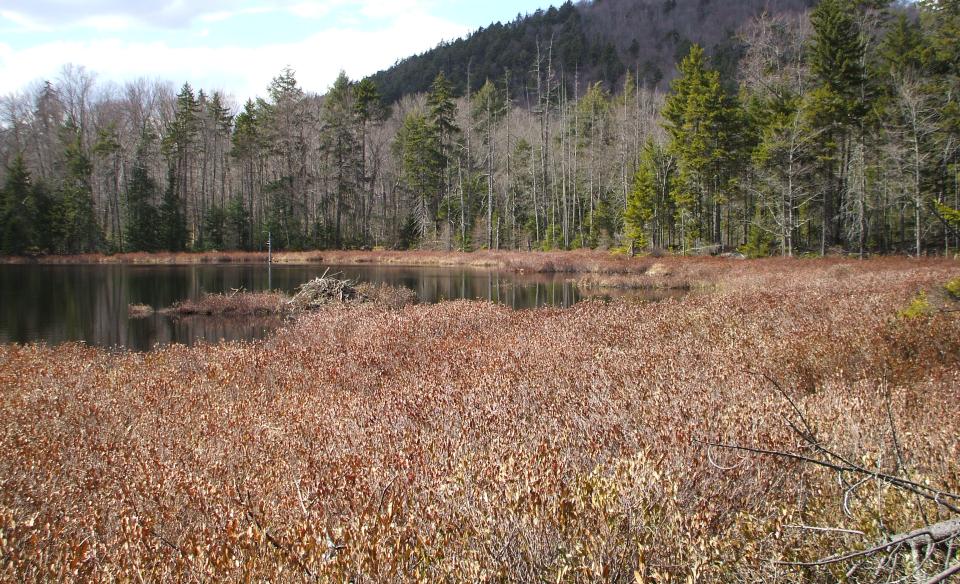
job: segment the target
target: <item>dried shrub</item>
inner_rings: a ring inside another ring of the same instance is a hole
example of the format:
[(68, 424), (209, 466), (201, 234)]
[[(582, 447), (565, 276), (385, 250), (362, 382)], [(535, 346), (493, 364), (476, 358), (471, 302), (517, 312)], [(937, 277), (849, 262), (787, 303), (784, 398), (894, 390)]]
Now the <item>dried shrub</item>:
[(228, 294), (205, 294), (198, 299), (181, 301), (163, 312), (175, 316), (203, 316), (236, 317), (266, 316), (285, 313), (287, 310), (286, 303), (288, 299), (284, 294), (276, 292), (237, 292)]
[(155, 311), (151, 306), (143, 304), (128, 304), (128, 318), (133, 319), (141, 319), (148, 318), (153, 315)]
[(366, 301), (386, 307), (395, 309), (414, 304), (417, 302), (417, 297), (416, 292), (408, 288), (401, 286), (395, 286), (384, 283), (377, 284), (365, 283), (357, 284), (357, 291), (362, 298)]
[[(0, 579), (11, 581), (565, 581), (829, 582), (843, 578), (850, 567), (802, 568), (778, 565), (771, 561), (809, 559), (864, 547), (885, 533), (944, 518), (942, 510), (882, 488), (866, 487), (846, 497), (834, 474), (778, 458), (709, 451), (699, 441), (717, 441), (790, 451), (797, 441), (783, 420), (789, 406), (760, 373), (775, 376), (829, 445), (873, 468), (890, 469), (898, 465), (889, 425), (898, 428), (902, 465), (913, 478), (960, 490), (960, 326), (957, 313), (899, 320), (895, 313), (919, 292), (957, 277), (956, 263), (891, 259), (850, 264), (842, 280), (829, 271), (838, 261), (738, 261), (700, 260), (670, 264), (675, 274), (696, 274), (717, 283), (710, 291), (654, 304), (585, 302), (570, 308), (514, 311), (488, 303), (460, 301), (390, 310), (376, 303), (325, 305), (261, 342), (166, 347), (144, 354), (109, 352), (74, 343), (57, 347), (0, 345)], [(869, 562), (847, 580), (882, 581), (910, 576), (909, 550), (900, 550), (901, 563), (875, 574)], [(810, 533), (803, 525), (850, 529), (850, 534)]]

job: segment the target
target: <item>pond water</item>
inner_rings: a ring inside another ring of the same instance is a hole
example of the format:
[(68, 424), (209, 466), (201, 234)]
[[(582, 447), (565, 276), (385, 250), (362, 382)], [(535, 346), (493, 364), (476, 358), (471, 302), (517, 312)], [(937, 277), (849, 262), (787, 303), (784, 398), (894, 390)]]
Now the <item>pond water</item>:
[(158, 344), (263, 338), (281, 323), (274, 318), (232, 319), (203, 317), (175, 318), (159, 314), (140, 319), (128, 318), (128, 304), (146, 304), (158, 310), (186, 299), (197, 299), (205, 293), (228, 293), (233, 290), (260, 291), (271, 288), (291, 293), (302, 283), (327, 272), (357, 281), (405, 286), (415, 291), (419, 302), (436, 302), (452, 299), (484, 299), (519, 309), (546, 306), (568, 307), (584, 297), (566, 275), (534, 275), (460, 268), (373, 266), (274, 265), (269, 271), (266, 265), (228, 264), (176, 266), (100, 265), (0, 265), (0, 343), (83, 341), (93, 345), (148, 350)]

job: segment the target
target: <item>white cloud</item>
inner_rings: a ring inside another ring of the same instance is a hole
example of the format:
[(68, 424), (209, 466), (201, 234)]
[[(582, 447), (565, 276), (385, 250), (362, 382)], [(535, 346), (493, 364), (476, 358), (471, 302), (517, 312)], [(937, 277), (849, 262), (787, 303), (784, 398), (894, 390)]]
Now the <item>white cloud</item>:
[[(54, 79), (65, 62), (83, 65), (97, 74), (99, 80), (120, 82), (141, 77), (157, 77), (171, 81), (176, 85), (188, 80), (193, 86), (235, 94), (238, 102), (264, 93), (270, 81), (286, 64), (293, 67), (302, 86), (308, 91), (325, 92), (342, 68), (353, 78), (360, 78), (392, 65), (397, 59), (427, 50), (442, 41), (458, 37), (468, 32), (469, 27), (429, 15), (414, 7), (419, 5), (418, 0), (399, 0), (411, 10), (392, 14), (375, 29), (327, 28), (305, 39), (258, 46), (207, 46), (177, 47), (165, 42), (142, 42), (109, 38), (81, 41), (56, 41), (25, 48), (0, 47), (0, 95), (16, 91), (39, 78)], [(382, 3), (366, 0), (365, 4), (369, 7)], [(99, 26), (108, 26), (112, 21), (100, 21)]]
[(0, 15), (23, 31), (51, 30), (92, 26), (96, 27), (105, 20), (156, 27), (179, 28), (187, 27), (196, 22), (221, 22), (242, 14), (284, 11), (301, 18), (318, 19), (327, 16), (335, 9), (344, 8), (370, 18), (389, 18), (412, 13), (423, 13), (439, 0), (175, 0), (86, 0), (82, 1), (62, 0), (4, 0), (4, 9), (0, 10)]
[(29, 16), (20, 12), (9, 10), (0, 10), (0, 18), (4, 19), (11, 23), (20, 30), (27, 32), (46, 32), (50, 30), (49, 27), (45, 26), (40, 22)]

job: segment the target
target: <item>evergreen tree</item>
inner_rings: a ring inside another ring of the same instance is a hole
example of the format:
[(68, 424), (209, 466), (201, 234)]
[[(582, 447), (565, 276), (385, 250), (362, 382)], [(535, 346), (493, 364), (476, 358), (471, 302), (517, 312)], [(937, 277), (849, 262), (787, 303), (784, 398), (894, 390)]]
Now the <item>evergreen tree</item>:
[(57, 226), (56, 233), (58, 250), (64, 253), (86, 253), (98, 250), (103, 240), (102, 234), (96, 219), (91, 182), (92, 164), (83, 151), (80, 132), (78, 128), (70, 122), (64, 130), (66, 145), (65, 155), (66, 173), (60, 186), (56, 214)]
[(126, 228), (126, 240), (127, 248), (131, 251), (157, 251), (159, 244), (160, 215), (153, 203), (157, 196), (158, 188), (156, 182), (149, 175), (144, 163), (144, 156), (141, 151), (134, 166), (131, 179), (127, 189)]
[(354, 88), (342, 70), (328, 93), (323, 112), (324, 131), (322, 145), (330, 159), (334, 175), (334, 245), (340, 248), (343, 244), (342, 229), (342, 216), (349, 210), (344, 208), (353, 200), (362, 183), (360, 179), (362, 164), (358, 156), (360, 150), (356, 134), (355, 114), (357, 105)]
[(744, 141), (749, 132), (737, 100), (726, 94), (721, 86), (719, 73), (707, 67), (703, 50), (694, 44), (679, 66), (679, 76), (671, 85), (672, 91), (665, 103), (663, 113), (666, 129), (670, 137), (669, 151), (677, 159), (678, 169), (676, 200), (684, 239), (689, 243), (697, 243), (708, 239), (715, 244), (722, 243), (721, 212), (733, 191), (736, 165), (744, 151)]
[[(192, 224), (198, 227), (197, 237), (202, 238), (201, 205), (196, 201), (191, 201), (194, 191), (193, 179), (197, 146), (200, 130), (200, 105), (189, 82), (184, 84), (177, 96), (175, 116), (168, 128), (162, 143), (162, 151), (167, 157), (169, 166), (173, 171), (171, 177), (176, 196), (182, 202), (184, 209), (193, 209)], [(186, 226), (186, 217), (183, 222)]]
[(250, 215), (240, 197), (235, 197), (230, 200), (225, 211), (225, 243), (227, 247), (235, 249), (248, 250), (251, 248), (251, 222)]
[(665, 225), (665, 211), (669, 211), (674, 170), (672, 160), (662, 146), (651, 139), (645, 144), (633, 182), (633, 186), (628, 198), (624, 221), (625, 234), (631, 241), (631, 249), (642, 249), (651, 244), (659, 245)]
[(864, 57), (864, 46), (852, 3), (848, 0), (823, 0), (810, 14), (814, 32), (810, 48), (809, 62), (817, 84), (811, 95), (811, 120), (814, 127), (823, 131), (824, 140), (821, 158), (828, 163), (822, 210), (822, 252), (827, 246), (841, 242), (843, 223), (840, 213), (848, 186), (850, 153), (854, 130), (858, 129), (867, 111), (863, 98), (865, 80)]
[(227, 216), (224, 208), (217, 205), (212, 205), (206, 209), (204, 216), (204, 238), (201, 243), (201, 248), (209, 250), (221, 250), (225, 248), (225, 240), (227, 223)]
[(173, 252), (183, 251), (186, 247), (188, 234), (185, 215), (183, 209), (183, 204), (177, 192), (177, 179), (175, 167), (171, 165), (168, 169), (168, 180), (159, 211), (160, 215), (159, 230), (159, 244), (161, 249)]
[(268, 214), (266, 224), (266, 228), (271, 235), (274, 248), (290, 250), (303, 248), (303, 233), (301, 221), (301, 215), (296, 212), (293, 188), (293, 180), (289, 177), (273, 181), (264, 187), (268, 202)]
[(414, 213), (422, 238), (431, 239), (435, 236), (436, 225), (435, 221), (439, 211), (442, 176), (442, 167), (436, 137), (428, 120), (422, 114), (412, 113), (407, 115), (397, 135), (395, 145), (401, 165), (401, 179), (408, 193), (412, 195)]
[(487, 249), (493, 249), (493, 221), (495, 202), (494, 194), (495, 152), (495, 134), (496, 128), (506, 111), (504, 96), (491, 81), (487, 80), (480, 90), (473, 96), (472, 111), (472, 117), (483, 137), (486, 182), (487, 186), (486, 216), (487, 230)]
[(13, 163), (7, 170), (6, 182), (0, 194), (0, 253), (9, 254), (21, 254), (35, 247), (39, 239), (38, 228), (38, 211), (34, 197), (34, 188), (31, 182), (30, 174), (25, 165), (22, 155), (18, 154), (14, 159)]
[[(361, 202), (363, 204), (361, 229), (364, 242), (369, 238), (370, 224), (370, 218), (374, 205), (373, 185), (376, 179), (372, 174), (368, 165), (368, 134), (371, 124), (376, 125), (382, 121), (385, 113), (381, 101), (381, 96), (375, 83), (371, 79), (367, 78), (357, 84), (354, 91), (355, 99), (355, 113), (359, 127), (360, 155), (359, 184), (362, 195)], [(373, 164), (372, 171), (376, 171), (378, 166)]]
[[(430, 130), (433, 135), (433, 143), (435, 147), (435, 170), (440, 176), (438, 187), (437, 199), (446, 204), (446, 218), (452, 221), (450, 210), (450, 176), (453, 140), (460, 130), (455, 121), (457, 108), (454, 99), (452, 86), (442, 71), (435, 78), (427, 98), (427, 105), (429, 113)], [(440, 219), (439, 213), (435, 218)]]

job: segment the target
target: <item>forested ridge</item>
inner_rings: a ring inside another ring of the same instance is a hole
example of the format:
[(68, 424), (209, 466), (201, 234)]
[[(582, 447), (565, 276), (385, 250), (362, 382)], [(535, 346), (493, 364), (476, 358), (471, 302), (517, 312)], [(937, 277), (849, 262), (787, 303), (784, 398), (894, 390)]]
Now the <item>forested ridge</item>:
[(0, 252), (9, 254), (264, 248), (269, 233), (276, 249), (387, 247), (538, 249), (593, 247), (656, 248), (691, 254), (736, 249), (750, 255), (821, 253), (952, 253), (960, 244), (960, 0), (925, 0), (910, 6), (876, 0), (824, 0), (811, 10), (804, 1), (726, 3), (720, 0), (600, 0), (541, 11), (506, 25), (497, 24), (358, 82), (342, 74), (324, 96), (304, 92), (291, 69), (280, 72), (262, 97), (235, 108), (222, 94), (162, 82), (132, 81), (121, 87), (101, 82), (82, 66), (65, 65), (59, 77), (0, 99), (0, 155), (4, 163), (0, 195)]

